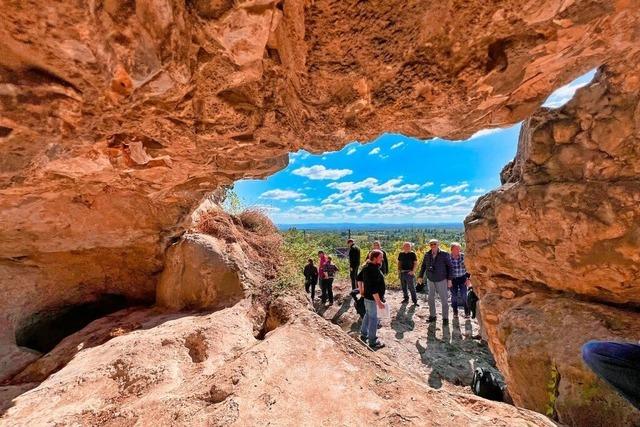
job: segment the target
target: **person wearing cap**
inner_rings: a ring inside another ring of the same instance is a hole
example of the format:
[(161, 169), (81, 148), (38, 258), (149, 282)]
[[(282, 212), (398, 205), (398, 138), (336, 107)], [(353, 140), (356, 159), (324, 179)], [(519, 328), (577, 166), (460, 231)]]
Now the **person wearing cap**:
[(430, 250), (425, 253), (418, 278), (420, 282), (426, 279), (428, 287), (428, 295), (429, 315), (428, 322), (434, 322), (437, 318), (436, 314), (435, 297), (437, 291), (442, 307), (443, 325), (448, 324), (449, 311), (448, 298), (448, 288), (452, 288), (452, 279), (453, 269), (449, 253), (439, 249), (439, 241), (432, 238), (429, 242)]
[(361, 259), (361, 252), (359, 247), (355, 244), (353, 239), (347, 239), (348, 252), (348, 256), (350, 269), (351, 289), (356, 289), (356, 279)]

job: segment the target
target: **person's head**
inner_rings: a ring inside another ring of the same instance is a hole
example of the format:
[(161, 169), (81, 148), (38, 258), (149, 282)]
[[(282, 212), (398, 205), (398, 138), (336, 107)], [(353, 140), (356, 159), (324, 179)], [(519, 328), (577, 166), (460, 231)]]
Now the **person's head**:
[(308, 264), (311, 265), (313, 265), (313, 259), (309, 258), (308, 260)]
[(383, 255), (382, 251), (375, 249), (370, 252), (368, 259), (370, 263), (378, 265), (381, 265), (383, 261)]
[(319, 257), (321, 258), (325, 256), (325, 255), (324, 251), (319, 251), (318, 254)]
[(348, 239), (347, 242), (348, 247), (352, 247), (350, 246), (354, 245), (354, 240), (352, 239)]
[(431, 239), (429, 242), (430, 251), (435, 252), (438, 250), (439, 246), (439, 241), (436, 239)]
[(332, 258), (331, 256), (327, 256), (327, 262), (330, 263), (332, 262)]
[(450, 246), (451, 246), (451, 254), (457, 257), (460, 253), (461, 251), (461, 247), (460, 243), (456, 242), (452, 242)]
[(373, 249), (377, 249), (379, 250), (381, 249), (381, 245), (380, 241), (377, 240), (373, 242)]
[(402, 246), (403, 253), (404, 252), (409, 252), (411, 251), (412, 245), (410, 242), (404, 242)]

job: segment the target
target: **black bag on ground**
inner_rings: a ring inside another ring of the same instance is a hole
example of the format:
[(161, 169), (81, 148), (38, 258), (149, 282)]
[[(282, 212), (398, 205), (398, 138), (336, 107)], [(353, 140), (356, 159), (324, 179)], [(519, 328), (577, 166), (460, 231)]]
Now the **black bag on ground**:
[(495, 375), (487, 369), (479, 367), (475, 369), (471, 387), (474, 394), (487, 399), (497, 401), (503, 401), (503, 391)]
[(424, 283), (419, 283), (421, 284), (417, 284), (415, 288), (416, 292), (420, 293), (424, 291), (425, 287)]

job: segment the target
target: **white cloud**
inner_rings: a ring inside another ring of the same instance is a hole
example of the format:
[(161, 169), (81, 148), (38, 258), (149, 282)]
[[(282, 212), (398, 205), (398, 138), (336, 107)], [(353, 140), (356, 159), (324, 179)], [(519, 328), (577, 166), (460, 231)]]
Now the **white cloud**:
[(306, 177), (313, 180), (336, 180), (353, 173), (351, 169), (328, 169), (322, 165), (316, 165), (308, 167), (303, 167), (293, 170), (292, 174), (300, 176)]
[(342, 191), (355, 191), (363, 189), (372, 187), (378, 183), (378, 179), (370, 177), (358, 182), (345, 181), (347, 182), (333, 182), (328, 184), (327, 187)]
[(310, 198), (306, 197), (308, 198), (300, 198), (295, 200), (296, 203), (308, 203), (314, 200), (312, 199), (314, 198)]
[(420, 188), (420, 185), (414, 184), (407, 184), (399, 185), (402, 181), (403, 176), (399, 176), (401, 177), (391, 179), (384, 183), (371, 188), (370, 191), (376, 194), (387, 194), (396, 192), (409, 191), (414, 191)]
[(504, 129), (501, 128), (492, 128), (488, 129), (483, 129), (474, 133), (471, 137), (467, 139), (467, 141), (483, 137), (500, 132)]
[(572, 83), (561, 87), (552, 93), (547, 99), (543, 105), (544, 107), (553, 108), (557, 108), (562, 106), (572, 99), (576, 91), (580, 88), (585, 86), (589, 84), (589, 80), (588, 82)]
[(411, 192), (409, 193), (402, 193), (394, 194), (387, 196), (383, 197), (380, 201), (384, 203), (395, 203), (403, 201), (412, 199), (420, 195), (419, 193)]
[(405, 142), (401, 141), (400, 142), (393, 144), (391, 147), (392, 150), (396, 149), (404, 145), (404, 143)]
[(430, 187), (434, 185), (434, 182), (430, 181), (426, 182), (420, 187), (422, 188), (426, 188)]
[(354, 148), (350, 148), (346, 153), (346, 155), (350, 155), (354, 154), (357, 150)]
[(441, 190), (442, 193), (458, 193), (463, 190), (464, 190), (469, 187), (469, 184), (465, 182), (461, 182), (460, 184), (456, 185), (452, 185), (443, 187)]
[(486, 189), (482, 188), (475, 188), (473, 191), (473, 193), (486, 193), (487, 191)]
[(300, 198), (305, 196), (304, 194), (291, 190), (287, 190), (276, 189), (270, 190), (265, 192), (261, 194), (259, 198), (264, 199), (283, 200), (287, 200)]
[(373, 148), (371, 151), (370, 150), (368, 154), (370, 155), (374, 155), (380, 153), (380, 149), (379, 147), (375, 147), (377, 148)]

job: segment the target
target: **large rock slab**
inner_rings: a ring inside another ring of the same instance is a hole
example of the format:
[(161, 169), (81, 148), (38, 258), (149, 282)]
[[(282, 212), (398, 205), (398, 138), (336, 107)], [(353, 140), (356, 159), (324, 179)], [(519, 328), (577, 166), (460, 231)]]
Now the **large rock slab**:
[[(281, 300), (272, 303), (272, 319), (255, 316), (256, 308), (245, 300), (233, 307), (206, 314), (180, 313), (166, 314), (143, 311), (131, 311), (99, 321), (61, 345), (57, 355), (66, 358), (71, 350), (75, 355), (66, 365), (32, 390), (13, 399), (0, 419), (0, 426), (25, 426), (54, 424), (109, 425), (135, 424), (161, 426), (178, 425), (202, 426), (253, 425), (311, 426), (332, 425), (409, 425), (550, 426), (555, 424), (540, 414), (467, 395), (432, 389), (391, 361), (372, 352), (340, 329), (295, 302)], [(270, 327), (256, 339), (255, 328), (261, 321)], [(86, 346), (78, 351), (78, 341), (87, 342)], [(106, 333), (114, 337), (103, 343)]]
[(639, 315), (637, 309), (640, 305), (640, 227), (640, 161), (640, 75), (614, 67), (604, 67), (589, 86), (578, 91), (573, 100), (558, 110), (541, 109), (523, 124), (516, 160), (503, 171), (501, 188), (481, 198), (466, 220), (467, 257), (482, 298), (483, 320), (487, 328), (490, 346), (500, 368), (505, 374), (515, 403), (548, 414), (569, 425), (633, 425), (640, 424), (640, 413), (592, 375), (580, 359), (580, 346), (591, 339), (640, 341)]

